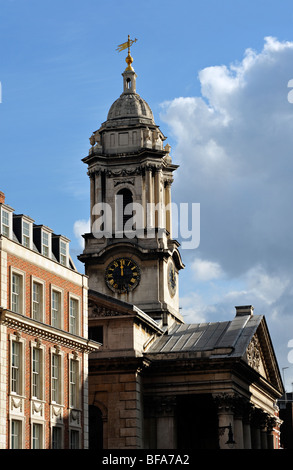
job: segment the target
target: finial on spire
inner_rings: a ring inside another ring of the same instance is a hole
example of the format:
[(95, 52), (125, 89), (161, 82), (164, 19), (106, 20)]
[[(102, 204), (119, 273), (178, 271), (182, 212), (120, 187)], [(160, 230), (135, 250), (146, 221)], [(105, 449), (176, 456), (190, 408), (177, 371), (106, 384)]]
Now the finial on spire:
[(133, 59), (131, 56), (130, 52), (130, 48), (133, 44), (133, 43), (137, 42), (137, 39), (131, 40), (129, 34), (128, 37), (128, 41), (119, 45), (116, 50), (119, 52), (128, 48), (128, 55), (125, 60), (128, 65), (126, 69), (127, 70), (133, 70), (132, 66), (131, 65), (133, 61)]

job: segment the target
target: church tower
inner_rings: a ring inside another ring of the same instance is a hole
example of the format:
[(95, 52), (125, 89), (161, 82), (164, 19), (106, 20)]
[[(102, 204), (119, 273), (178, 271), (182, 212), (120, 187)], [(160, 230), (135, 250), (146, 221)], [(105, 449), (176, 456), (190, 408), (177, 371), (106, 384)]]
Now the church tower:
[(123, 74), (123, 90), (121, 95), (111, 106), (106, 120), (90, 137), (91, 149), (83, 161), (88, 167), (88, 173), (90, 180), (90, 194), (91, 232), (84, 235), (85, 247), (79, 258), (85, 265), (85, 272), (89, 279), (89, 288), (93, 290), (134, 305), (157, 321), (162, 327), (169, 325), (175, 321), (183, 322), (179, 309), (178, 273), (184, 266), (178, 249), (179, 243), (172, 238), (171, 186), (174, 172), (178, 166), (172, 163), (169, 144), (164, 144), (166, 138), (156, 124), (151, 109), (144, 99), (136, 92), (136, 82), (137, 76), (132, 66), (133, 59), (130, 54), (130, 46), (134, 41), (129, 40), (124, 44), (128, 47), (127, 66)]

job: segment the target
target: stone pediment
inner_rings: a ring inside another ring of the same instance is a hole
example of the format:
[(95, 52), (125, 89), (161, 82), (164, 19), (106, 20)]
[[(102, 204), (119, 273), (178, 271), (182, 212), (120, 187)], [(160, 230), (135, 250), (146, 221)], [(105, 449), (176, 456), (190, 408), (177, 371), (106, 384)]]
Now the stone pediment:
[(283, 387), (278, 365), (266, 322), (264, 317), (262, 317), (255, 332), (249, 341), (242, 359), (251, 367), (259, 373), (262, 377), (276, 388), (282, 391)]
[(245, 353), (244, 358), (248, 365), (254, 369), (264, 377), (269, 380), (269, 376), (265, 361), (265, 359), (262, 352), (260, 342), (256, 334), (255, 334), (251, 340)]
[(115, 306), (110, 307), (112, 306), (104, 305), (100, 304), (91, 300), (89, 300), (88, 304), (89, 314), (89, 318), (90, 318), (112, 317), (133, 315), (133, 310), (127, 310), (120, 308), (115, 308)]
[(88, 295), (88, 316), (89, 320), (108, 318), (133, 318), (135, 321), (148, 326), (154, 333), (161, 335), (163, 332), (157, 322), (144, 312), (134, 305), (106, 295), (90, 289)]

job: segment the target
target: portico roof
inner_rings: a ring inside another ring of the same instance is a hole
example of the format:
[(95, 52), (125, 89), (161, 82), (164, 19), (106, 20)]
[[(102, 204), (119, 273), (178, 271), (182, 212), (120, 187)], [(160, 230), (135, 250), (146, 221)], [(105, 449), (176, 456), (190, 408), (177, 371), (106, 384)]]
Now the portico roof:
[(232, 360), (239, 361), (247, 364), (280, 391), (284, 390), (278, 365), (264, 315), (252, 315), (253, 307), (249, 306), (244, 308), (236, 306), (237, 311), (236, 316), (230, 321), (190, 324), (175, 324), (164, 334), (153, 342), (145, 352), (145, 356), (154, 363), (177, 360), (205, 360), (207, 369), (209, 363), (220, 360), (228, 363)]
[(157, 353), (184, 352), (217, 351), (217, 357), (222, 350), (222, 356), (242, 356), (257, 328), (264, 317), (262, 316), (248, 316), (235, 317), (232, 321), (228, 321), (209, 323), (187, 324), (175, 324), (168, 333), (160, 337), (152, 346), (147, 353)]

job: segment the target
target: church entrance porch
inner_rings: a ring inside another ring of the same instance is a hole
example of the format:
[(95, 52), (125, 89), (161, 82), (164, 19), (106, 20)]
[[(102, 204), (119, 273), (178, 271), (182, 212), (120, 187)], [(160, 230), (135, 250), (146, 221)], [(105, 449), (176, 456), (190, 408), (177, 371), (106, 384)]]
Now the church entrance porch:
[(145, 400), (145, 448), (160, 449), (218, 449), (218, 426), (217, 407), (211, 395), (184, 395), (165, 397), (147, 397)]
[(144, 448), (157, 449), (195, 449), (199, 450), (216, 449), (274, 449), (273, 433), (278, 421), (239, 397), (224, 394), (216, 396), (212, 394), (193, 394), (164, 397), (146, 397), (144, 410), (145, 414), (144, 421), (145, 425), (144, 432)]

